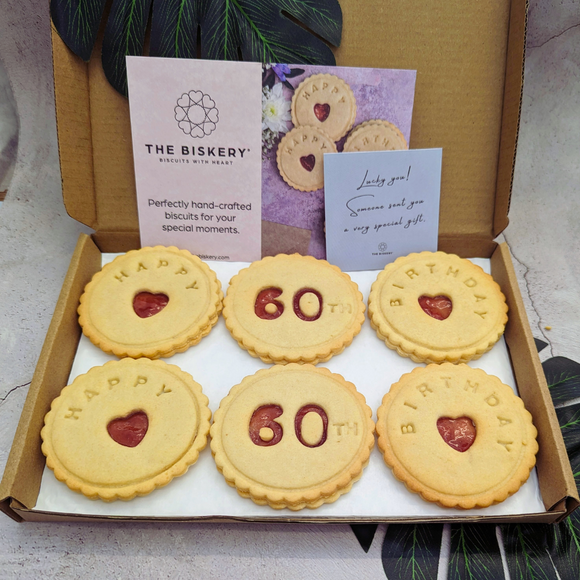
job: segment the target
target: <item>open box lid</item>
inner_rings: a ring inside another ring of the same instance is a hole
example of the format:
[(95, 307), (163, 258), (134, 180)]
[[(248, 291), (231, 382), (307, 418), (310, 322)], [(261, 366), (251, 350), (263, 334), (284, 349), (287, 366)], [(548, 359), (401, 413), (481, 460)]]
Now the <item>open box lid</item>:
[[(418, 70), (410, 147), (415, 148), (443, 148), (443, 161), (439, 237), (439, 249), (467, 256), (489, 256), (494, 246), (493, 239), (506, 228), (515, 159), (523, 79), (526, 13), (526, 0), (497, 0), (476, 4), (466, 4), (457, 0), (434, 4), (414, 0), (386, 7), (382, 0), (340, 0), (343, 13), (343, 42), (336, 51), (337, 65), (349, 66), (410, 69)], [(95, 239), (102, 251), (116, 251), (139, 247), (139, 235), (128, 101), (108, 84), (101, 66), (99, 40), (88, 65), (71, 53), (53, 28), (53, 47), (56, 107), (64, 203), (70, 216), (96, 230)]]

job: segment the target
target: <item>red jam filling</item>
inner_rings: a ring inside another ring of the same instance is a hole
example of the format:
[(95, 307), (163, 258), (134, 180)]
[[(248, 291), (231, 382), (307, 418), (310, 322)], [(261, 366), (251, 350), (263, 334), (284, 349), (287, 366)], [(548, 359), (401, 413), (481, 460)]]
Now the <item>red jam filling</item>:
[(142, 411), (137, 411), (125, 417), (118, 418), (111, 421), (107, 426), (107, 430), (111, 438), (119, 444), (128, 447), (135, 447), (140, 444), (147, 432), (148, 428), (148, 416)]
[(460, 452), (464, 452), (468, 450), (474, 442), (476, 435), (476, 426), (469, 417), (464, 416), (456, 419), (445, 417), (438, 418), (437, 425), (438, 431), (445, 442), (452, 448)]
[(163, 293), (155, 294), (145, 291), (137, 294), (133, 300), (133, 308), (136, 314), (141, 318), (147, 318), (155, 315), (165, 308), (169, 301), (169, 297)]
[(418, 300), (423, 311), (433, 318), (440, 320), (444, 320), (450, 316), (453, 307), (452, 302), (448, 297), (441, 295), (433, 297), (421, 295)]
[(310, 155), (300, 157), (300, 162), (304, 169), (310, 172), (314, 169), (316, 163), (316, 159), (314, 155), (310, 153)]
[(266, 320), (272, 320), (278, 318), (284, 312), (284, 306), (282, 302), (276, 300), (283, 292), (281, 288), (270, 287), (259, 292), (255, 302), (255, 314), (260, 318)]
[[(249, 435), (253, 443), (260, 446), (271, 446), (277, 444), (282, 438), (283, 434), (283, 430), (280, 424), (273, 420), (282, 415), (283, 411), (279, 405), (271, 404), (259, 407), (254, 412), (250, 420), (249, 427)], [(266, 438), (262, 438), (266, 431), (270, 435)]]
[(320, 122), (324, 122), (328, 117), (330, 113), (330, 104), (314, 104), (314, 111), (315, 115)]
[[(319, 406), (314, 404), (310, 404), (302, 407), (296, 414), (294, 423), (295, 425), (295, 432), (298, 439), (304, 446), (311, 448), (318, 447), (324, 444), (327, 438), (328, 422), (328, 417), (325, 411)], [(321, 417), (323, 426), (321, 437), (319, 441), (313, 444), (309, 444), (303, 439), (302, 432), (302, 422), (305, 416), (311, 412), (315, 412)]]

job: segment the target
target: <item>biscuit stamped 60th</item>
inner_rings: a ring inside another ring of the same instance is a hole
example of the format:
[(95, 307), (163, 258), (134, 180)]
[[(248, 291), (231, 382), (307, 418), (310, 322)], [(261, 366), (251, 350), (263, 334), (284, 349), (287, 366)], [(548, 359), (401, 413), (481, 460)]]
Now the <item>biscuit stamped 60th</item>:
[(309, 256), (279, 254), (274, 257), (267, 257), (242, 270), (231, 280), (224, 303), (224, 318), (228, 329), (239, 345), (252, 355), (270, 363), (304, 362), (313, 364), (328, 360), (348, 346), (360, 331), (364, 318), (364, 302), (356, 284), (336, 266)]
[(293, 510), (318, 507), (324, 503), (330, 503), (351, 489), (353, 482), (360, 478), (374, 444), (372, 413), (361, 394), (341, 376), (311, 365), (289, 364), (259, 371), (231, 389), (216, 412), (211, 430), (211, 448), (218, 468), (230, 486), (235, 487), (240, 495), (252, 499), (255, 503), (279, 509), (286, 508)]

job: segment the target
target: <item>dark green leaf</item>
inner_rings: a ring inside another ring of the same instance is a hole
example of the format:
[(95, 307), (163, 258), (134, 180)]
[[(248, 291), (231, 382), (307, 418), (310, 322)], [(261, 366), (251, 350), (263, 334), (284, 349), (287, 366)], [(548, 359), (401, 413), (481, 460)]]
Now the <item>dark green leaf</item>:
[[(328, 44), (339, 45), (342, 27), (342, 14), (338, 0), (155, 0), (153, 4), (150, 47), (150, 56), (196, 58), (200, 43), (202, 59), (247, 60), (262, 62), (297, 63), (335, 65), (335, 58)], [(103, 67), (108, 80), (120, 93), (127, 94), (125, 55), (142, 55), (145, 35), (152, 0), (113, 0), (103, 42)], [(69, 47), (77, 54), (88, 60), (97, 34), (105, 0), (52, 0), (52, 14), (59, 32)]]
[[(576, 448), (570, 453), (569, 451), (569, 457), (573, 474), (577, 488), (580, 494), (580, 449)], [(580, 513), (577, 509), (571, 516), (578, 518), (577, 519), (580, 524)]]
[(103, 40), (102, 55), (103, 68), (106, 76), (113, 87), (122, 94), (127, 95), (126, 63), (125, 56), (130, 55), (141, 55), (143, 51), (145, 32), (152, 0), (113, 0), (113, 2), (107, 23)]
[(89, 61), (105, 8), (106, 0), (51, 0), (50, 11), (53, 22), (58, 33), (68, 47), (85, 61)]
[(553, 401), (556, 405), (566, 401), (580, 397), (580, 364), (572, 360), (565, 357), (554, 357), (547, 360), (542, 364), (543, 368)]
[(566, 447), (569, 456), (576, 451), (580, 451), (580, 403), (556, 409), (556, 412)]
[(547, 344), (546, 342), (536, 338), (534, 338), (535, 343), (538, 353), (548, 346), (548, 342)]
[(459, 524), (451, 526), (451, 541), (448, 574), (448, 580), (498, 580), (504, 577), (503, 568), (496, 533), (496, 526), (492, 524)]
[(389, 580), (431, 580), (437, 578), (443, 526), (439, 524), (421, 524), (417, 525), (389, 524), (382, 548), (382, 561), (384, 570)]
[[(244, 60), (264, 62), (331, 65), (335, 64), (334, 55), (327, 44), (294, 22), (282, 13), (283, 10), (301, 21), (320, 37), (339, 45), (342, 17), (339, 4), (336, 0), (309, 0), (305, 1), (285, 0), (231, 0), (231, 12), (237, 16), (241, 42), (239, 49)], [(221, 47), (224, 43), (224, 37), (217, 35), (211, 42), (212, 51), (207, 52), (208, 58), (224, 58)], [(207, 19), (212, 22), (211, 30), (216, 31), (213, 12), (208, 10)], [(225, 0), (211, 0), (218, 4)], [(202, 35), (202, 50), (205, 42)], [(202, 29), (208, 25), (204, 22)], [(219, 51), (214, 53), (215, 47)]]
[(150, 55), (175, 58), (197, 58), (198, 27), (201, 21), (201, 3), (188, 0), (154, 0), (153, 6), (150, 42)]
[(375, 535), (377, 527), (377, 524), (351, 524), (351, 528), (356, 537), (364, 551), (368, 553)]
[(568, 578), (577, 580), (580, 576), (580, 565), (579, 536), (578, 521), (574, 522), (568, 518), (559, 524), (550, 527), (550, 531), (548, 547), (551, 558), (557, 570), (559, 577), (563, 580)]
[(548, 543), (551, 539), (552, 530), (549, 524), (510, 524), (501, 526), (508, 568), (512, 580), (556, 580), (557, 576), (548, 549)]

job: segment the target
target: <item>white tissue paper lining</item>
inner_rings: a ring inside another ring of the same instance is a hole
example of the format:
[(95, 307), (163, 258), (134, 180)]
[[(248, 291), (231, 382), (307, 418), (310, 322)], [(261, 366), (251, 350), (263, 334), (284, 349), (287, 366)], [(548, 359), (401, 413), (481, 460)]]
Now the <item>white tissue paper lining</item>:
[[(502, 503), (485, 508), (466, 510), (448, 509), (425, 501), (410, 491), (394, 477), (376, 444), (373, 448), (368, 466), (349, 492), (333, 503), (296, 512), (288, 509), (276, 510), (241, 497), (225, 480), (216, 468), (208, 443), (197, 462), (181, 477), (175, 479), (167, 486), (127, 502), (117, 501), (110, 503), (89, 499), (70, 490), (65, 484), (58, 481), (51, 470), (45, 466), (35, 511), (94, 516), (150, 518), (229, 518), (271, 521), (276, 520), (349, 520), (366, 519), (378, 521), (393, 518), (430, 518), (495, 517), (545, 512), (535, 467), (527, 481), (518, 492)], [(198, 345), (165, 360), (180, 367), (194, 377), (208, 397), (212, 413), (216, 411), (223, 397), (245, 377), (270, 366), (252, 357), (238, 346), (225, 327), (221, 316), (218, 323)], [(419, 365), (389, 349), (377, 336), (366, 319), (360, 333), (342, 353), (319, 365), (341, 375), (355, 385), (373, 411), (373, 421), (384, 395), (399, 378)], [(515, 381), (506, 344), (502, 337), (492, 350), (469, 364), (498, 377), (517, 392)], [(116, 357), (104, 353), (83, 335), (80, 340), (69, 378), (69, 384), (79, 375)], [(217, 275), (225, 294), (231, 276), (250, 264), (245, 263), (207, 262)], [(358, 285), (366, 304), (371, 286), (379, 271), (360, 271), (348, 273)], [(487, 259), (471, 260), (489, 273), (491, 262)], [(113, 260), (118, 254), (103, 254), (103, 265)]]

